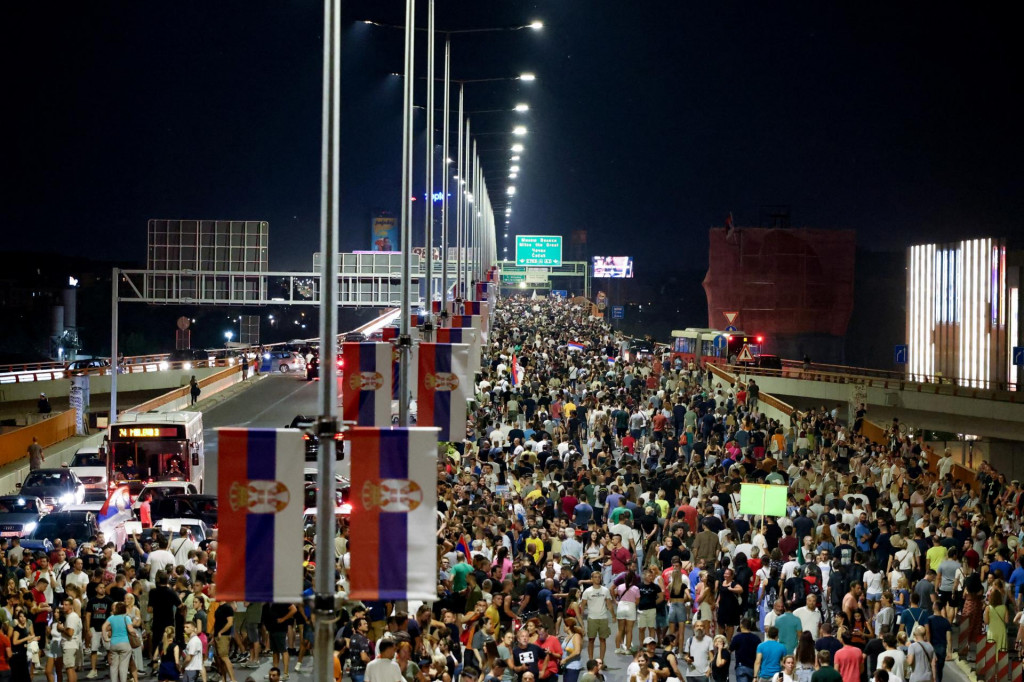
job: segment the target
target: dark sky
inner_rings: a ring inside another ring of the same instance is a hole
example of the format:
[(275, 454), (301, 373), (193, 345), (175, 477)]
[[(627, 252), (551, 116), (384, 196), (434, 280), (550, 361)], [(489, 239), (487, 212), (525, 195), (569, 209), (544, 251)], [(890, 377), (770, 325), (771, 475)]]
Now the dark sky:
[[(535, 71), (535, 84), (467, 85), (467, 108), (506, 108), (525, 100), (532, 108), (512, 224), (514, 234), (567, 234), (576, 228), (589, 230), (592, 253), (635, 255), (638, 274), (673, 265), (697, 269), (706, 262), (706, 230), (732, 210), (739, 225), (756, 224), (763, 205), (789, 205), (794, 226), (854, 228), (863, 247), (897, 250), (914, 241), (1016, 233), (1022, 213), (1021, 50), (1013, 19), (1003, 8), (972, 3), (811, 3), (438, 0), (438, 28), (504, 26), (542, 19), (544, 31), (456, 38), (453, 44), (453, 77), (484, 78)], [(322, 5), (308, 0), (239, 2), (4, 3), (0, 19), (6, 64), (3, 223), (4, 248), (67, 252), (123, 259), (143, 259), (147, 218), (260, 219), (271, 223), (271, 267), (306, 270), (318, 245)], [(402, 32), (354, 23), (361, 17), (401, 24), (404, 2), (349, 0), (344, 3), (342, 150), (342, 242), (346, 250), (368, 248), (370, 214), (376, 208), (398, 209), (402, 81), (387, 74), (402, 69)], [(511, 115), (483, 114), (473, 120), (477, 131), (507, 131), (517, 120)], [(423, 119), (419, 114), (417, 193), (422, 195)], [(491, 173), (503, 177), (507, 156), (488, 152)], [(508, 145), (506, 137), (486, 136), (481, 147)]]

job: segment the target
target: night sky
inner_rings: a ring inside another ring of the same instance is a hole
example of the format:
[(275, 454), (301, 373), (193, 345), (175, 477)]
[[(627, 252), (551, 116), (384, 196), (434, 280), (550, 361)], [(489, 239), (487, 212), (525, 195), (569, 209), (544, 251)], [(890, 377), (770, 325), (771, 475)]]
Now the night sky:
[[(531, 105), (512, 224), (513, 234), (565, 234), (588, 229), (591, 254), (635, 255), (637, 275), (673, 267), (701, 270), (706, 262), (707, 230), (733, 211), (737, 225), (755, 225), (765, 205), (788, 205), (795, 226), (856, 228), (862, 248), (896, 251), (915, 241), (1016, 234), (1022, 213), (1020, 43), (1005, 7), (960, 3), (788, 3), (438, 0), (438, 29), (508, 26), (543, 19), (545, 29), (453, 38), (453, 77), (488, 78), (535, 71), (537, 82), (466, 86), (468, 109), (510, 108), (519, 101)], [(3, 229), (5, 249), (65, 252), (141, 262), (149, 217), (269, 220), (272, 269), (308, 269), (318, 244), (322, 7), (312, 0), (208, 2), (4, 3), (2, 21), (7, 81)], [(369, 248), (369, 220), (374, 209), (398, 210), (402, 90), (402, 39), (401, 31), (356, 23), (359, 18), (401, 24), (404, 2), (344, 1), (342, 99), (342, 244), (345, 250)], [(506, 131), (519, 121), (516, 114), (482, 114), (472, 120), (477, 131)], [(416, 194), (423, 194), (424, 118), (418, 115)], [(508, 172), (506, 152), (485, 154), (496, 182)], [(508, 146), (507, 136), (484, 136), (481, 148)], [(419, 33), (417, 70), (424, 70), (425, 40)], [(421, 81), (416, 103), (426, 101)], [(425, 26), (425, 0), (417, 22)]]

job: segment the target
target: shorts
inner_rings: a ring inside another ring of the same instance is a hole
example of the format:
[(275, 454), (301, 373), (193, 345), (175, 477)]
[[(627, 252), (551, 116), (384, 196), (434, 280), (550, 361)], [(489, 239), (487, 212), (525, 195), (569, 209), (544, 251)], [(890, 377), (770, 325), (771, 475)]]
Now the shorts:
[(102, 631), (90, 630), (90, 651), (95, 653), (101, 650), (109, 650), (109, 647), (103, 642)]
[(690, 610), (686, 604), (681, 602), (671, 602), (669, 605), (668, 620), (669, 624), (680, 623), (688, 623)]
[(642, 629), (645, 628), (653, 628), (657, 627), (657, 608), (651, 609), (639, 610), (637, 613), (637, 617), (638, 627)]
[(880, 601), (881, 593), (866, 593), (866, 600), (869, 602), (876, 602)]
[(217, 636), (215, 639), (215, 656), (223, 660), (228, 659), (230, 654), (230, 644), (231, 636)]
[(951, 591), (937, 590), (936, 593), (937, 601), (944, 607), (952, 604), (953, 600), (953, 592)]
[(312, 645), (315, 643), (315, 627), (311, 624), (307, 623), (302, 626), (303, 639)]
[(285, 653), (287, 649), (287, 631), (274, 631), (270, 633), (271, 653), (281, 654)]
[(245, 631), (251, 643), (256, 643), (260, 642), (260, 630), (259, 632), (260, 624), (257, 622), (247, 622)]
[(636, 621), (637, 617), (637, 611), (636, 604), (632, 602), (619, 602), (616, 607), (616, 620)]
[[(659, 629), (666, 629), (669, 624), (669, 619), (667, 607), (664, 611), (656, 609), (657, 613), (656, 618), (656, 627)], [(639, 627), (643, 627), (642, 625)]]
[(590, 639), (598, 638), (605, 639), (610, 636), (610, 629), (608, 619), (596, 619), (592, 618), (587, 620), (587, 637)]
[(72, 668), (80, 662), (82, 658), (79, 654), (80, 649), (75, 642), (75, 645), (63, 645), (62, 650), (63, 665), (66, 670)]

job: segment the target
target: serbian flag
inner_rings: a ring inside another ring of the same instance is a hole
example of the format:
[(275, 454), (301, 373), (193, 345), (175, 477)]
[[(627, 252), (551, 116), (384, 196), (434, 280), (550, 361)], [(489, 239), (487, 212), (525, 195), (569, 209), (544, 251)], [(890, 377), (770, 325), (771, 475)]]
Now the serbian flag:
[(410, 318), (410, 327), (415, 328), (421, 327), (425, 322), (426, 316), (422, 313), (411, 313)]
[(437, 556), (434, 538), (437, 531), (437, 493), (436, 478), (438, 429), (421, 427), (401, 428), (354, 427), (346, 432), (346, 438), (351, 444), (353, 504), (349, 537), (351, 557), (349, 574), (351, 599), (368, 600), (413, 600), (432, 601), (437, 599)]
[(223, 601), (242, 601), (298, 603), (302, 600), (303, 582), (302, 553), (302, 520), (304, 496), (303, 464), (305, 451), (301, 431), (294, 429), (268, 429), (218, 428), (218, 497), (222, 504), (219, 510), (219, 549), (217, 574), (218, 598)]
[(439, 314), (441, 311), (443, 302), (440, 300), (431, 301), (431, 309), (434, 314)]
[(480, 330), (482, 342), (487, 343), (488, 338), (487, 330), (482, 317), (478, 315), (452, 315), (450, 326), (454, 328), (472, 328)]
[(572, 351), (583, 351), (584, 347), (583, 344), (576, 342), (569, 342), (567, 345), (567, 350)]
[(347, 342), (342, 344), (342, 353), (346, 370), (342, 387), (344, 420), (354, 422), (359, 426), (385, 426), (391, 424), (391, 401), (394, 388), (392, 379), (394, 370), (393, 357), (394, 346), (390, 343), (358, 342)]
[(522, 377), (522, 369), (515, 354), (513, 354), (510, 369), (510, 375), (513, 386), (517, 386), (521, 383)]
[(437, 439), (444, 442), (461, 442), (466, 438), (468, 386), (470, 378), (468, 374), (469, 346), (465, 344), (423, 343), (419, 345), (419, 353), (417, 389), (417, 424), (421, 426), (433, 426), (441, 428)]
[(471, 548), (464, 535), (460, 535), (459, 539), (455, 547), (455, 551), (462, 552), (467, 559), (471, 559)]
[(480, 327), (483, 339), (486, 340), (488, 335), (490, 318), (488, 310), (488, 305), (486, 301), (470, 301), (465, 303), (465, 310), (464, 314), (469, 315), (479, 316), (480, 322)]
[(438, 328), (435, 332), (435, 340), (439, 343), (463, 343), (469, 345), (470, 349), (469, 358), (469, 377), (474, 378), (481, 369), (481, 349), (479, 335), (475, 329), (469, 328)]

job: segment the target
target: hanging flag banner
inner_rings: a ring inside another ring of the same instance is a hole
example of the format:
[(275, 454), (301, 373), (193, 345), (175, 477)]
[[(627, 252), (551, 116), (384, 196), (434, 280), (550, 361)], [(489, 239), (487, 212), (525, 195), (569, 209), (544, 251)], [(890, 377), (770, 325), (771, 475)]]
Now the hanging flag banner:
[(481, 370), (482, 352), (480, 338), (477, 330), (470, 328), (438, 328), (435, 333), (435, 340), (439, 343), (447, 343), (466, 344), (470, 346), (469, 357), (469, 368), (470, 372), (468, 380), (475, 381), (476, 376)]
[(294, 557), (302, 555), (303, 534), (301, 530), (304, 496), (303, 474), (304, 446), (300, 431), (296, 429), (266, 429), (218, 428), (218, 497), (221, 502), (218, 533), (219, 545), (217, 574), (218, 598), (223, 601), (240, 601), (298, 603), (302, 600), (303, 580), (303, 564)]
[(411, 313), (410, 318), (410, 328), (417, 328), (423, 325), (425, 321), (426, 316), (422, 313)]
[(346, 342), (341, 345), (344, 362), (344, 372), (342, 388), (343, 420), (354, 422), (359, 426), (389, 426), (391, 422), (392, 379), (394, 371), (392, 353), (394, 346), (387, 342)]
[(431, 309), (434, 314), (440, 314), (442, 307), (442, 300), (433, 300), (431, 303)]
[(490, 315), (488, 309), (488, 303), (484, 301), (470, 301), (465, 303), (464, 310), (464, 314), (478, 316), (480, 317), (482, 336), (485, 341), (489, 334)]
[(437, 532), (437, 492), (436, 480), (438, 429), (418, 427), (406, 428), (384, 428), (354, 427), (346, 432), (346, 440), (352, 443), (352, 509), (349, 542), (351, 560), (349, 598), (363, 600), (416, 600), (431, 601), (437, 599), (437, 552), (433, 540)]
[(467, 408), (470, 386), (470, 378), (468, 373), (469, 357), (469, 346), (465, 344), (423, 343), (419, 345), (417, 393), (417, 424), (421, 426), (435, 426), (440, 428), (438, 439), (445, 442), (461, 442), (466, 438)]
[(486, 331), (483, 327), (483, 322), (481, 316), (477, 315), (452, 315), (450, 325), (453, 328), (474, 328), (480, 330), (481, 338), (483, 344), (488, 343), (488, 336)]

